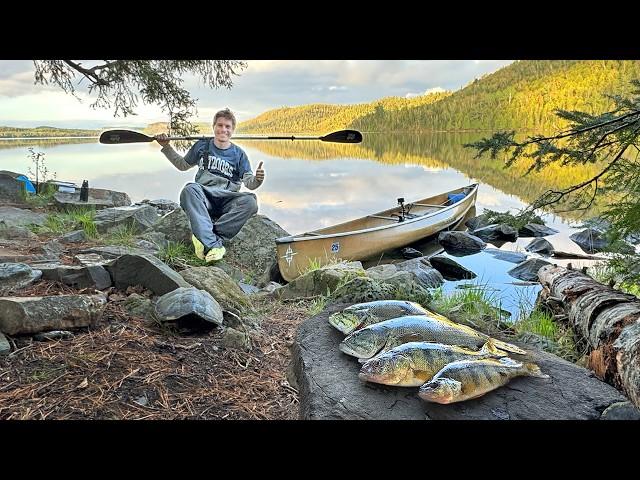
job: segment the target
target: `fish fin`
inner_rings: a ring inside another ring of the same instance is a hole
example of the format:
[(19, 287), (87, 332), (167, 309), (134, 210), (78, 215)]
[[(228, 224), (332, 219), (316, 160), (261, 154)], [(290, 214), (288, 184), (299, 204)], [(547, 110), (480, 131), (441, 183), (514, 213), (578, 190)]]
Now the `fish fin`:
[(542, 373), (542, 372), (539, 367), (539, 366), (533, 363), (525, 363), (524, 366), (526, 369), (530, 377), (531, 376), (541, 378), (550, 378), (550, 376), (546, 374)]
[(489, 339), (481, 348), (480, 353), (490, 355), (490, 356), (499, 358), (503, 357), (507, 357), (507, 353), (504, 352), (496, 348), (495, 344), (493, 339)]
[(522, 354), (526, 354), (527, 352), (512, 344), (495, 339), (492, 338), (491, 340), (496, 348), (509, 352), (513, 353)]

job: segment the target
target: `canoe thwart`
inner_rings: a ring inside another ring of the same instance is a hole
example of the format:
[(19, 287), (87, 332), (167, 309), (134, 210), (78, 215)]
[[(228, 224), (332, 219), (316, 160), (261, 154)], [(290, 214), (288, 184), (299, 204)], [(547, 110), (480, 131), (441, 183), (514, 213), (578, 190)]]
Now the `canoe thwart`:
[(413, 203), (409, 205), (412, 205), (425, 207), (438, 208), (444, 208), (447, 206), (445, 205), (426, 204), (422, 203)]
[(399, 220), (398, 217), (393, 217), (377, 215), (368, 215), (368, 217), (389, 220), (396, 222), (400, 221)]

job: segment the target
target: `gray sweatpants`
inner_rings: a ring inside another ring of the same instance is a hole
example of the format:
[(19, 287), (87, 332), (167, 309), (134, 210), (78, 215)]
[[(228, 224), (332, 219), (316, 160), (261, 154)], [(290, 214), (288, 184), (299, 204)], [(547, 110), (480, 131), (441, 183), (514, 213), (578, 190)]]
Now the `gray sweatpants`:
[(193, 234), (204, 244), (206, 249), (223, 246), (223, 242), (228, 241), (236, 235), (250, 217), (257, 213), (258, 209), (256, 195), (248, 192), (235, 192), (207, 187), (197, 183), (188, 183), (183, 189), (180, 195), (180, 205), (188, 216)]

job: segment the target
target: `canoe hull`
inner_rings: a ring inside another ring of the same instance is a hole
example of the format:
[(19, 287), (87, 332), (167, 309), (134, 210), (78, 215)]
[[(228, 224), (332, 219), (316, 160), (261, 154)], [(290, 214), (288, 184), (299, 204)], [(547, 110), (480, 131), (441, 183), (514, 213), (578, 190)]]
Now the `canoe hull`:
[[(460, 220), (476, 202), (477, 186), (471, 186), (465, 198), (455, 204), (421, 217), (393, 223), (386, 226), (326, 234), (322, 235), (322, 230), (317, 231), (320, 235), (313, 237), (284, 237), (276, 241), (279, 269), (285, 281), (292, 281), (310, 268), (340, 261), (348, 261), (363, 260), (381, 255), (384, 251), (402, 247), (446, 229)], [(426, 203), (434, 197), (420, 201)]]

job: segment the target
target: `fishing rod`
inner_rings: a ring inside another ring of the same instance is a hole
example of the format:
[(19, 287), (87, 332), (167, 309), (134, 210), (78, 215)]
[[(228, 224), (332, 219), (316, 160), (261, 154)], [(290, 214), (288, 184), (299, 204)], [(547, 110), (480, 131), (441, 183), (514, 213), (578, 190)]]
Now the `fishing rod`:
[[(231, 138), (234, 140), (319, 140), (324, 142), (341, 143), (361, 143), (363, 138), (361, 132), (354, 130), (341, 130), (322, 136), (270, 136), (264, 135), (242, 136), (235, 136)], [(149, 136), (142, 133), (130, 130), (109, 130), (102, 133), (99, 138), (99, 142), (103, 144), (117, 144), (136, 143), (151, 142), (157, 139), (155, 136)], [(212, 136), (172, 136), (165, 139), (168, 140), (201, 140), (215, 138)]]

